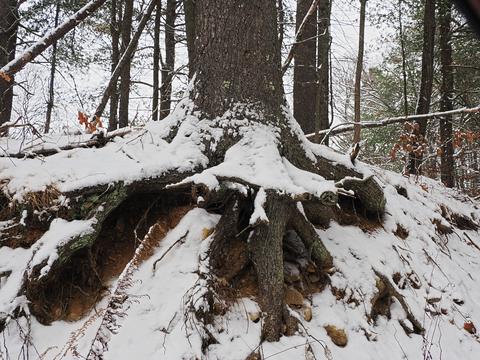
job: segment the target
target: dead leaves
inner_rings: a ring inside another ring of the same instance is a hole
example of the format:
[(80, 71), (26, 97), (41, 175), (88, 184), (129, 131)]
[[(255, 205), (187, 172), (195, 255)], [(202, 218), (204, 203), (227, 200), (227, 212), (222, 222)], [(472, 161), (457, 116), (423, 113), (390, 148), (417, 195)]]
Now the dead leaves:
[(0, 71), (0, 78), (1, 78), (7, 82), (11, 82), (13, 80), (12, 77), (5, 73)]
[(88, 116), (83, 112), (82, 111), (78, 111), (78, 120), (79, 124), (84, 126), (87, 133), (93, 133), (102, 128), (103, 128), (103, 125), (99, 117), (95, 116), (94, 118), (91, 122), (88, 120)]

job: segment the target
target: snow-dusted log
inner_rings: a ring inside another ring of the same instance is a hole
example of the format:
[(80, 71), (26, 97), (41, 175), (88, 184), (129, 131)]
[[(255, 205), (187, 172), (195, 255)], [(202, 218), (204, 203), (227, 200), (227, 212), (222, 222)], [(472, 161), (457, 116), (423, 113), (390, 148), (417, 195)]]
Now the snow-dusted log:
[(0, 69), (0, 76), (6, 80), (11, 81), (13, 75), (22, 69), (25, 65), (33, 60), (54, 43), (78, 25), (82, 21), (92, 14), (107, 1), (105, 0), (92, 0), (74, 14), (68, 18), (56, 28), (48, 32), (40, 39), (38, 41)]

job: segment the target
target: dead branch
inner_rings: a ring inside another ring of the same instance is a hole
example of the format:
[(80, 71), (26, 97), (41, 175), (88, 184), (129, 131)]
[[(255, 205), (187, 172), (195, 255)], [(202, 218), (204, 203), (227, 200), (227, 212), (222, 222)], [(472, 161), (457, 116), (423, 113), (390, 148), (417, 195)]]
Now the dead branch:
[[(465, 108), (467, 107), (441, 112), (434, 112), (434, 113), (405, 116), (387, 118), (377, 121), (367, 122), (363, 122), (360, 124), (362, 128), (368, 129), (382, 127), (388, 125), (402, 123), (412, 120), (424, 119), (435, 120), (439, 120), (443, 116), (458, 114), (462, 114), (480, 113), (480, 105), (472, 108)], [(325, 137), (332, 136), (355, 130), (354, 129), (356, 123), (350, 122), (345, 122), (337, 125), (329, 129), (318, 131), (318, 133), (312, 133), (305, 135), (309, 139), (313, 139), (317, 134)]]
[(10, 83), (13, 79), (13, 75), (18, 72), (27, 64), (33, 60), (54, 43), (78, 25), (82, 21), (92, 14), (107, 1), (105, 0), (92, 0), (74, 14), (65, 20), (64, 22), (54, 29), (48, 32), (39, 40), (21, 54), (0, 69), (0, 77)]
[[(0, 157), (21, 158), (32, 158), (38, 156), (50, 156), (59, 153), (60, 151), (71, 150), (79, 148), (84, 148), (103, 147), (107, 143), (116, 137), (122, 137), (132, 132), (134, 128), (129, 127), (127, 128), (123, 128), (110, 132), (105, 135), (102, 133), (94, 134), (89, 140), (81, 142), (76, 143), (72, 143), (62, 146), (54, 148), (41, 148), (36, 150), (32, 150), (24, 149), (24, 151), (16, 153), (10, 153), (0, 154)], [(25, 124), (24, 126), (29, 126), (29, 124)], [(13, 127), (19, 127), (17, 126), (10, 126)], [(41, 137), (40, 133), (38, 137)]]

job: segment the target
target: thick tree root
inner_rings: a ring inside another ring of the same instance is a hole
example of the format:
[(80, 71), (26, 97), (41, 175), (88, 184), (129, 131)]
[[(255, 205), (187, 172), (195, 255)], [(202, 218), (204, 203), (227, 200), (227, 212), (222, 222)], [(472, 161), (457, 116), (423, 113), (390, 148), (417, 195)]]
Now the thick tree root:
[(282, 240), (286, 228), (288, 216), (288, 205), (276, 194), (271, 193), (267, 195), (265, 210), (269, 220), (269, 224), (261, 224), (253, 230), (248, 242), (249, 252), (258, 277), (258, 284), (261, 309), (266, 313), (262, 330), (262, 339), (268, 341), (278, 341), (282, 332), (284, 320), (283, 311), (284, 311), (283, 292), (284, 277), (283, 268), (283, 257)]
[(327, 269), (333, 267), (333, 258), (321, 240), (313, 226), (297, 208), (293, 207), (290, 212), (291, 216), (288, 223), (293, 227), (304, 243), (306, 248), (308, 249), (312, 259), (316, 265), (318, 269)]
[(404, 321), (399, 321), (402, 327), (409, 336), (410, 333), (423, 334), (425, 330), (419, 321), (415, 317), (410, 310), (404, 298), (397, 290), (388, 277), (374, 269), (374, 272), (378, 278), (377, 283), (378, 292), (375, 297), (371, 299), (372, 307), (370, 317), (375, 322), (378, 316), (379, 315), (383, 315), (390, 319), (390, 308), (393, 298), (397, 299), (406, 314), (407, 319), (412, 324), (412, 329), (406, 325)]

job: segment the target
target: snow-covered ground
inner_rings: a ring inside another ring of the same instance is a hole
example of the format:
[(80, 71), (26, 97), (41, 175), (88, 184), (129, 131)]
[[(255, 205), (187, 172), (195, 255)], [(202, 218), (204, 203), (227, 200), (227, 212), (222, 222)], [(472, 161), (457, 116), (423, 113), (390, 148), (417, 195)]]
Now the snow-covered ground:
[[(109, 336), (104, 359), (244, 359), (254, 350), (259, 350), (265, 359), (478, 359), (480, 352), (479, 337), (464, 330), (464, 324), (480, 324), (480, 234), (452, 220), (456, 215), (468, 218), (475, 224), (480, 224), (480, 204), (432, 180), (408, 178), (360, 163), (357, 169), (374, 174), (383, 186), (386, 197), (386, 213), (382, 226), (371, 230), (331, 223), (327, 229), (319, 229), (318, 233), (333, 257), (336, 271), (331, 277), (331, 284), (322, 292), (305, 299), (304, 307), (312, 309), (313, 317), (309, 322), (299, 313), (302, 325), (294, 336), (281, 338), (277, 343), (260, 343), (261, 321), (253, 322), (250, 315), (260, 310), (253, 299), (241, 299), (230, 307), (226, 315), (215, 319), (208, 329), (218, 342), (202, 353), (201, 329), (189, 313), (192, 298), (196, 307), (204, 306), (199, 295), (204, 291), (205, 256), (218, 216), (201, 209), (192, 209), (163, 239), (152, 257), (143, 262), (133, 273), (132, 284), (126, 291), (130, 300), (118, 322), (119, 328)], [(188, 107), (187, 102), (163, 123), (152, 124), (108, 144), (103, 149), (74, 149), (44, 158), (24, 159), (0, 159), (0, 180), (5, 191), (21, 200), (26, 193), (54, 186), (62, 192), (96, 184), (158, 176), (170, 169), (190, 171), (207, 161), (195, 139), (209, 125), (187, 117), (180, 126), (178, 135), (171, 144), (161, 139), (168, 134), (169, 127), (183, 118)], [(277, 139), (266, 128), (258, 127), (253, 132), (246, 127), (243, 140), (227, 151), (225, 162), (191, 179), (215, 186), (215, 175), (241, 174), (244, 181), (294, 194), (320, 189), (334, 191), (334, 184), (318, 176), (303, 173), (281, 157), (273, 146)], [(108, 302), (107, 296), (82, 320), (74, 322), (57, 321), (48, 326), (41, 325), (32, 317), (30, 334), (25, 319), (11, 320), (0, 339), (0, 359), (28, 358), (57, 359), (75, 359), (87, 356)], [(31, 249), (0, 247), (0, 272), (12, 271), (11, 275), (0, 283), (0, 312), (10, 312), (22, 299), (16, 297), (16, 290), (29, 267), (46, 259), (55, 261), (55, 247), (72, 236), (89, 231), (89, 220), (72, 222), (55, 220), (49, 229)], [(396, 299), (391, 306), (391, 319), (380, 316), (375, 324), (369, 321), (371, 302), (377, 291), (375, 272), (385, 275), (405, 299), (410, 311), (426, 330), (424, 335), (407, 335), (398, 320), (411, 327), (404, 310)], [(304, 142), (304, 146), (312, 154), (321, 154), (345, 165), (349, 163), (348, 158), (325, 147)], [(327, 324), (345, 330), (349, 342), (344, 348), (335, 345), (325, 331)], [(153, 263), (186, 233), (186, 239), (172, 248), (153, 271)], [(449, 234), (438, 231), (439, 224), (452, 228)], [(14, 143), (0, 145), (16, 152)], [(258, 209), (257, 216), (267, 216)], [(345, 294), (339, 298), (338, 289)], [(259, 197), (257, 207), (263, 204)]]

